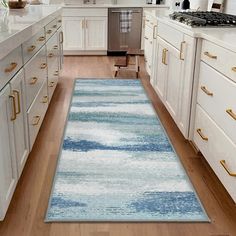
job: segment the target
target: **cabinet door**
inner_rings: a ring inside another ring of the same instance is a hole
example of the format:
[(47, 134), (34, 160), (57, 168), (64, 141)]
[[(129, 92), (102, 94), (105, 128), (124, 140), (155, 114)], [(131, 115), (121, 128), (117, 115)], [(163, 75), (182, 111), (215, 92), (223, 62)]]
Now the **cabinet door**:
[(84, 17), (63, 17), (63, 30), (65, 34), (64, 35), (64, 49), (67, 50), (84, 50)]
[(183, 62), (180, 58), (180, 53), (177, 49), (170, 45), (168, 45), (167, 50), (168, 50), (166, 54), (166, 60), (168, 68), (166, 76), (166, 92), (165, 101), (166, 107), (174, 120), (177, 124), (178, 126), (178, 118), (180, 102), (181, 88), (182, 72), (182, 68)]
[(13, 122), (10, 120), (14, 118), (14, 111), (12, 115), (13, 105), (13, 99), (9, 97), (11, 93), (10, 92), (10, 87), (8, 84), (0, 93), (0, 111), (1, 109), (0, 116), (0, 219), (1, 221), (4, 217), (15, 189), (17, 182), (17, 178), (16, 163), (15, 156), (14, 139)]
[(11, 88), (11, 93), (15, 98), (16, 114), (17, 112), (16, 118), (13, 122), (14, 131), (15, 145), (16, 155), (17, 165), (18, 175), (20, 176), (21, 174), (29, 153), (28, 136), (27, 120), (26, 111), (25, 90), (25, 88), (24, 75), (22, 71), (20, 73), (16, 75), (13, 79), (10, 84)]
[(167, 71), (167, 64), (164, 60), (163, 62), (165, 51), (167, 49), (166, 45), (162, 42), (162, 40), (158, 38), (157, 43), (157, 55), (155, 65), (156, 71), (154, 81), (154, 88), (157, 93), (159, 97), (162, 101), (164, 104), (165, 100), (165, 87)]
[(86, 43), (86, 47), (85, 45), (86, 50), (107, 50), (107, 20), (108, 22), (107, 17), (86, 17), (85, 20), (86, 35), (85, 37)]

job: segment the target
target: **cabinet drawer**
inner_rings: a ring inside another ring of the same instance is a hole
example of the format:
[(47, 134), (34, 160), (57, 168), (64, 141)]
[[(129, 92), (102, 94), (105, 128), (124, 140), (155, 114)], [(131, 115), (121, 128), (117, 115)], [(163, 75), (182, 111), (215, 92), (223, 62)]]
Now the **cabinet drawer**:
[(61, 16), (70, 16), (68, 17), (77, 16), (85, 17), (94, 16), (103, 16), (107, 17), (108, 15), (108, 9), (106, 8), (99, 9), (97, 8), (92, 8), (94, 9), (89, 8), (85, 9), (86, 8), (68, 8), (70, 9), (63, 8), (63, 15)]
[(35, 100), (31, 106), (27, 113), (28, 119), (29, 141), (30, 139), (30, 150), (32, 150), (32, 148), (40, 128), (44, 118), (46, 112), (48, 107), (48, 95), (47, 84), (47, 80), (45, 80), (43, 85), (40, 91)]
[(45, 45), (25, 66), (24, 68), (25, 72), (26, 95), (26, 108), (28, 109), (32, 103), (36, 96), (42, 86), (42, 85), (47, 78), (47, 71), (46, 54), (46, 50)]
[(231, 51), (216, 45), (206, 40), (203, 40), (201, 56), (201, 59), (205, 62), (210, 65), (217, 70), (236, 82), (236, 53), (231, 52)]
[(52, 21), (47, 25), (45, 27), (46, 40), (48, 40), (56, 31), (58, 27), (58, 24), (57, 19), (55, 19)]
[(184, 41), (184, 34), (178, 30), (160, 22), (159, 21), (158, 28), (158, 36), (165, 40), (179, 50), (180, 50), (182, 42)]
[(62, 16), (58, 16), (57, 19), (57, 28), (60, 28), (62, 25)]
[(23, 58), (25, 64), (44, 44), (46, 39), (45, 37), (45, 33), (43, 29), (42, 30), (30, 39), (24, 43), (22, 44), (23, 54)]
[(157, 26), (157, 20), (150, 15), (145, 13), (145, 26), (147, 26), (151, 28), (153, 28), (156, 24)]
[(201, 62), (200, 67), (198, 98), (198, 103), (207, 111), (210, 116), (225, 133), (231, 138), (234, 143), (236, 143), (236, 101), (236, 84), (203, 62)]
[(21, 46), (19, 46), (10, 53), (0, 61), (0, 91), (6, 84), (23, 65), (21, 51)]
[[(231, 174), (236, 173), (236, 160), (235, 156), (236, 150), (236, 146), (225, 134), (207, 114), (199, 105), (197, 105), (195, 126), (194, 137), (194, 141), (216, 174), (231, 196), (236, 203), (236, 177), (232, 176), (225, 170), (226, 167)], [(223, 160), (225, 164), (225, 169), (221, 163)]]

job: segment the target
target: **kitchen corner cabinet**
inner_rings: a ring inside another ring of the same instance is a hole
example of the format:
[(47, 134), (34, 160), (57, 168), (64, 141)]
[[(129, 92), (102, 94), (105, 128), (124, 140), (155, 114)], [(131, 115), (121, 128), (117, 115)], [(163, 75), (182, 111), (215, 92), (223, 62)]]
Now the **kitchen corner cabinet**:
[(107, 41), (108, 33), (107, 29), (108, 21), (108, 14), (107, 9), (64, 9), (63, 14), (63, 31), (65, 32), (64, 45), (64, 54), (70, 55), (91, 54), (107, 54)]

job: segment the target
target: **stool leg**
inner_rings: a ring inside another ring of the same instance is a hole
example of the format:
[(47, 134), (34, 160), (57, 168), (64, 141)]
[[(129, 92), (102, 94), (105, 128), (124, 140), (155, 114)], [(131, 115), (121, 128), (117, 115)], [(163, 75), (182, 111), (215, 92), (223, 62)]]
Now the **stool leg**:
[(139, 57), (137, 54), (135, 57), (135, 68), (136, 74), (136, 78), (139, 78), (139, 69), (140, 71), (139, 64)]
[(114, 77), (117, 77), (118, 73), (118, 70), (121, 68), (116, 67), (115, 69), (115, 73)]

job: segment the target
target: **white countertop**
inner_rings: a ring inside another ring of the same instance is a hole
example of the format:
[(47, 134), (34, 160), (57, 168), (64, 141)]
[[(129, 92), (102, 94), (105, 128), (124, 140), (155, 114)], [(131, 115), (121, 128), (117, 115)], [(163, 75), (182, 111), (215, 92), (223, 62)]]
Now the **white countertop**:
[(216, 27), (198, 28), (193, 28), (191, 27), (170, 19), (169, 17), (170, 11), (168, 10), (146, 10), (146, 13), (150, 14), (155, 17), (157, 17), (158, 21), (169, 25), (170, 26), (175, 28), (192, 37), (194, 37), (208, 40), (220, 46), (232, 51), (236, 53), (236, 27), (218, 28), (220, 27), (214, 28)]
[(40, 30), (43, 26), (47, 24), (52, 20), (60, 13), (62, 9), (60, 6), (52, 5), (39, 5), (31, 6), (27, 5), (24, 9), (10, 10), (0, 9), (0, 59), (7, 55), (11, 50), (17, 47), (25, 41), (27, 40)]
[(128, 3), (126, 4), (64, 4), (63, 7), (66, 8), (122, 8), (124, 7), (129, 8), (133, 7), (150, 8), (169, 8), (169, 6), (162, 4), (157, 5), (153, 4), (136, 4)]

